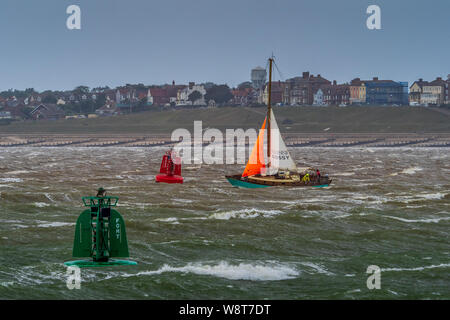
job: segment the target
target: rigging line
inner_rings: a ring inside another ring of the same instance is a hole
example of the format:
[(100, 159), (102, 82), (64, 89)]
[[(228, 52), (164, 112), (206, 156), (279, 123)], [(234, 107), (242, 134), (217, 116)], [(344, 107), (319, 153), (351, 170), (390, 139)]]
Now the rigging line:
[(274, 60), (274, 64), (279, 75), (281, 80), (283, 81), (285, 80), (283, 75), (277, 65), (275, 61)]

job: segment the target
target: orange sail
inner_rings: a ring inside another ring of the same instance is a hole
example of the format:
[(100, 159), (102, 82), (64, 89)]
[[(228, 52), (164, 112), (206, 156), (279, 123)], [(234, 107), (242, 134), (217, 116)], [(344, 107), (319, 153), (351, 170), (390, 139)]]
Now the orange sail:
[(266, 118), (261, 128), (256, 142), (254, 146), (250, 157), (248, 161), (245, 169), (241, 177), (253, 176), (252, 175), (260, 174), (261, 168), (265, 168), (264, 153), (264, 135), (266, 122)]

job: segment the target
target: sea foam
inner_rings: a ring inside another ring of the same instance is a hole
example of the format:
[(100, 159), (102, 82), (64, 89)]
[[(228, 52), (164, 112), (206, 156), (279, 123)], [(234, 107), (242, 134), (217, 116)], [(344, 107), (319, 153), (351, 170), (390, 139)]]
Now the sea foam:
[(217, 264), (194, 263), (190, 263), (182, 267), (173, 267), (165, 264), (160, 269), (153, 271), (146, 271), (135, 274), (125, 274), (121, 276), (127, 277), (136, 276), (155, 275), (168, 272), (191, 273), (199, 275), (208, 275), (233, 280), (267, 281), (273, 281), (291, 279), (299, 276), (300, 272), (290, 266), (282, 264), (241, 263), (236, 265), (232, 265), (225, 261), (222, 261)]
[(247, 209), (236, 210), (221, 212), (217, 212), (209, 216), (210, 219), (227, 220), (228, 220), (232, 218), (239, 218), (246, 219), (255, 218), (260, 216), (265, 217), (269, 217), (283, 213), (282, 211), (278, 210), (265, 210), (253, 208), (245, 208)]

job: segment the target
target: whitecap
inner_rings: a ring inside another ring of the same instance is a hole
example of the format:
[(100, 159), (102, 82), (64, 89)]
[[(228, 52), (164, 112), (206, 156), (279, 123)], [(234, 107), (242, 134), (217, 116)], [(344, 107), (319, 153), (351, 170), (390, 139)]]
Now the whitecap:
[(352, 172), (344, 172), (340, 173), (333, 173), (332, 176), (352, 176), (356, 173)]
[(42, 228), (59, 227), (66, 226), (70, 226), (75, 225), (75, 223), (57, 222), (48, 222), (50, 223), (46, 223), (38, 224), (37, 226)]
[(260, 216), (265, 217), (269, 217), (280, 214), (283, 212), (279, 210), (267, 210), (252, 208), (245, 208), (247, 209), (236, 210), (221, 212), (217, 212), (209, 216), (210, 219), (227, 220), (228, 220), (232, 218), (239, 218), (246, 219), (255, 218)]
[(383, 272), (394, 271), (392, 272), (401, 271), (422, 271), (428, 269), (442, 268), (446, 268), (450, 267), (450, 263), (445, 264), (444, 262), (443, 264), (435, 265), (424, 266), (420, 267), (410, 268), (381, 268), (381, 271)]
[(435, 218), (423, 219), (408, 219), (392, 216), (384, 215), (384, 217), (385, 217), (408, 223), (437, 223), (441, 221), (442, 220), (450, 220), (450, 217)]
[(0, 182), (23, 182), (23, 179), (17, 178), (0, 178)]
[(22, 174), (28, 173), (31, 171), (23, 170), (18, 170), (14, 171), (6, 172), (5, 174), (9, 175)]
[(42, 202), (35, 202), (34, 204), (35, 206), (40, 208), (45, 207), (51, 206), (49, 204)]
[(166, 264), (159, 269), (154, 271), (146, 271), (133, 274), (124, 274), (123, 277), (140, 276), (155, 275), (168, 272), (191, 273), (199, 275), (206, 275), (233, 280), (267, 281), (273, 281), (290, 279), (295, 278), (301, 273), (290, 266), (282, 264), (266, 263), (241, 263), (237, 265), (232, 265), (225, 261), (222, 261), (217, 264), (190, 263), (182, 267), (173, 267)]
[(402, 174), (415, 174), (416, 172), (424, 170), (423, 169), (423, 168), (415, 166), (413, 167), (412, 167), (405, 169), (400, 172)]
[(326, 268), (320, 265), (314, 263), (308, 262), (303, 262), (302, 265), (312, 268), (315, 272), (328, 275), (334, 275), (333, 273), (327, 270), (326, 269)]
[(159, 219), (155, 219), (155, 221), (168, 222), (176, 222), (179, 220), (175, 217), (169, 217), (171, 218)]

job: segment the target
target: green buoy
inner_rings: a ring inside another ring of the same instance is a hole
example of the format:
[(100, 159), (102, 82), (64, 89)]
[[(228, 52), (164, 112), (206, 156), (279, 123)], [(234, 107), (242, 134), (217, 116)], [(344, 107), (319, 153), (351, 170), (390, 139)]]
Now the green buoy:
[(119, 198), (112, 196), (106, 196), (106, 190), (100, 187), (96, 197), (82, 197), (83, 205), (90, 208), (82, 212), (77, 221), (76, 225), (73, 249), (73, 257), (92, 257), (92, 260), (78, 260), (65, 262), (65, 266), (77, 266), (81, 268), (90, 267), (97, 267), (121, 265), (137, 265), (135, 261), (111, 259), (112, 258), (125, 258), (129, 256), (125, 225), (124, 221), (120, 213), (112, 208), (117, 206)]

